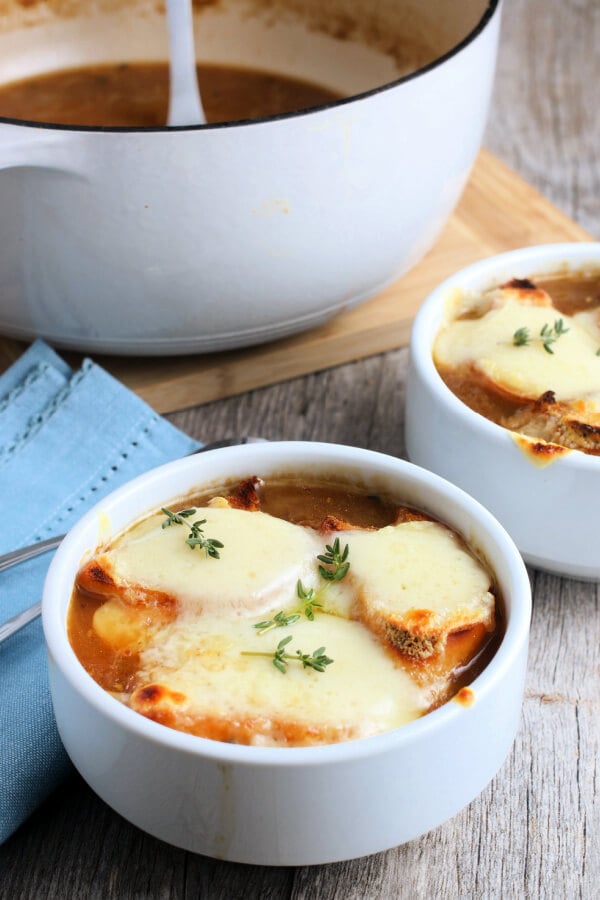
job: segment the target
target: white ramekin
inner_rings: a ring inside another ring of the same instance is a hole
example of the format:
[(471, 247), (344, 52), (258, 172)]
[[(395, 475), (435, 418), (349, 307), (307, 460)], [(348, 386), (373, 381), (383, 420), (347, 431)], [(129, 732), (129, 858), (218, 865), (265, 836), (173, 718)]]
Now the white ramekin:
[(428, 297), (416, 317), (411, 336), (405, 424), (408, 455), (412, 461), (448, 479), (468, 492), (490, 510), (506, 528), (528, 563), (555, 573), (586, 579), (600, 579), (600, 532), (597, 527), (600, 480), (600, 458), (576, 450), (558, 456), (546, 467), (535, 465), (515, 440), (512, 433), (471, 410), (450, 391), (437, 372), (432, 357), (433, 342), (443, 319), (446, 298), (457, 290), (473, 291), (484, 290), (511, 279), (600, 267), (600, 243), (574, 243), (531, 247), (488, 258), (458, 272), (445, 281)]
[[(149, 833), (179, 847), (221, 859), (265, 865), (306, 865), (358, 857), (398, 845), (434, 828), (470, 802), (494, 776), (511, 748), (519, 720), (525, 674), (531, 601), (528, 577), (516, 547), (496, 520), (473, 499), (436, 476), (406, 462), (366, 450), (327, 444), (291, 442), (256, 444), (213, 451), (152, 470), (111, 494), (72, 529), (57, 552), (47, 576), (43, 599), (43, 625), (49, 653), (52, 696), (60, 735), (76, 767), (98, 795), (127, 819)], [(75, 574), (83, 557), (107, 536), (106, 521), (112, 534), (146, 511), (199, 486), (254, 474), (266, 477), (287, 472), (314, 475), (337, 473), (372, 491), (388, 491), (442, 519), (461, 533), (492, 566), (505, 607), (506, 625), (503, 641), (489, 665), (472, 684), (475, 701), (468, 709), (452, 701), (419, 720), (379, 736), (323, 747), (283, 749), (231, 745), (183, 734), (146, 719), (110, 697), (85, 671), (68, 643), (66, 617)]]

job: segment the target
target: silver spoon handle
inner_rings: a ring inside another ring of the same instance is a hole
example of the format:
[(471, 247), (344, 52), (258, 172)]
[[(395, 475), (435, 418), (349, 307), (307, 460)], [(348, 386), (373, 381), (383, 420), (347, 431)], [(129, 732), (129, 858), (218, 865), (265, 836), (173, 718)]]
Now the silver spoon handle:
[(6, 621), (0, 625), (0, 643), (18, 631), (34, 619), (40, 615), (41, 609), (41, 602), (38, 603), (19, 613)]
[(65, 535), (63, 534), (33, 544), (13, 551), (0, 556), (0, 572), (16, 564), (35, 557), (56, 548), (60, 543)]

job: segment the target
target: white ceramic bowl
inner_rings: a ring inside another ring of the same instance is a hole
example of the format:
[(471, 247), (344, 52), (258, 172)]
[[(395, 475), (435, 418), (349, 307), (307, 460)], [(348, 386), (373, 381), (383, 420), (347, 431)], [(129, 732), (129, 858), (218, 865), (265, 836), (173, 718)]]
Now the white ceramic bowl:
[[(49, 652), (51, 688), (58, 727), (68, 753), (87, 782), (113, 808), (142, 829), (179, 847), (221, 859), (267, 865), (306, 865), (356, 857), (380, 851), (409, 840), (437, 826), (471, 801), (495, 775), (510, 749), (519, 723), (525, 673), (530, 613), (530, 586), (523, 563), (513, 543), (491, 515), (457, 488), (408, 463), (370, 451), (336, 445), (294, 442), (250, 445), (213, 451), (160, 467), (122, 487), (85, 516), (63, 541), (49, 569), (43, 596), (43, 625)], [(113, 699), (90, 678), (75, 656), (67, 638), (65, 621), (74, 578), (83, 555), (97, 544), (100, 526), (108, 518), (115, 532), (147, 510), (197, 486), (236, 477), (301, 471), (311, 473), (342, 473), (371, 490), (387, 490), (449, 523), (483, 554), (494, 571), (506, 609), (506, 632), (495, 657), (472, 685), (476, 701), (468, 709), (452, 701), (416, 722), (374, 737), (323, 747), (280, 749), (230, 745), (177, 732), (145, 718)]]
[(487, 289), (515, 277), (522, 278), (589, 267), (600, 267), (600, 243), (541, 245), (514, 251), (481, 261), (455, 274), (439, 286), (425, 301), (414, 322), (410, 345), (410, 364), (407, 388), (405, 426), (408, 455), (412, 461), (445, 477), (475, 497), (493, 513), (509, 532), (528, 563), (551, 572), (586, 579), (600, 579), (600, 533), (597, 527), (597, 501), (600, 490), (600, 458), (576, 450), (560, 456), (544, 469), (534, 465), (515, 442), (510, 432), (471, 410), (450, 391), (439, 376), (432, 359), (432, 345), (442, 320), (445, 300), (453, 291)]
[[(240, 0), (196, 5), (196, 39), (198, 60), (261, 68), (319, 83), (348, 98), (316, 109), (257, 121), (178, 128), (79, 128), (0, 119), (0, 332), (22, 339), (43, 337), (59, 347), (118, 354), (171, 354), (212, 351), (254, 344), (313, 327), (369, 297), (417, 262), (433, 243), (460, 196), (481, 141), (493, 82), (501, 0), (403, 0), (377, 5), (368, 0), (328, 0), (325, 16), (321, 0), (274, 0), (263, 5)], [(0, 22), (0, 84), (50, 70), (111, 61), (166, 59), (167, 53), (163, 4), (71, 0), (62, 19), (57, 4), (17, 4)], [(356, 20), (365, 27), (371, 19), (391, 46), (432, 39), (438, 54), (433, 61), (404, 76), (390, 53), (335, 34), (336, 26)]]

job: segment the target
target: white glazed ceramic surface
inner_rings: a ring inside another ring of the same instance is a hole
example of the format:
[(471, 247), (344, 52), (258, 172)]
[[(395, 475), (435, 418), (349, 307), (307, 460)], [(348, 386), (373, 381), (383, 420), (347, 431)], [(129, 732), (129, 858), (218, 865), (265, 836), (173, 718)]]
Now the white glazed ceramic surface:
[[(269, 340), (311, 327), (367, 298), (417, 262), (434, 241), (461, 194), (481, 140), (492, 86), (500, 15), (499, 0), (473, 0), (458, 7), (449, 0), (429, 0), (415, 8), (441, 11), (438, 19), (463, 16), (470, 24), (441, 59), (398, 81), (388, 58), (360, 51), (350, 43), (306, 35), (276, 32), (270, 43), (262, 32), (240, 41), (244, 64), (266, 66), (360, 94), (317, 110), (254, 122), (180, 129), (85, 129), (36, 126), (0, 120), (0, 332), (19, 338), (45, 337), (58, 346), (119, 354), (168, 354), (220, 350)], [(19, 53), (25, 56), (32, 27), (14, 36), (0, 34), (0, 81), (23, 76)], [(43, 42), (44, 54), (31, 62), (40, 70), (83, 61), (60, 55), (69, 42), (58, 30)], [(198, 38), (198, 57), (210, 52), (217, 26), (213, 21)], [(125, 22), (108, 44), (113, 54), (128, 52), (118, 38), (133, 31)], [(84, 31), (79, 39), (90, 61), (95, 62), (93, 36)], [(161, 55), (148, 31), (148, 55)], [(217, 16), (220, 4), (201, 14)]]
[[(43, 625), (49, 651), (51, 687), (57, 722), (65, 747), (81, 774), (107, 803), (140, 828), (179, 847), (225, 860), (268, 865), (305, 865), (352, 858), (380, 851), (414, 838), (454, 815), (480, 792), (499, 769), (511, 747), (519, 721), (525, 673), (530, 612), (530, 586), (521, 558), (503, 529), (482, 507), (455, 487), (406, 462), (369, 451), (328, 444), (278, 443), (253, 445), (210, 452), (156, 469), (118, 490), (85, 516), (64, 540), (50, 567), (43, 595)], [(220, 743), (180, 733), (139, 716), (104, 692), (81, 667), (67, 640), (65, 620), (74, 577), (83, 556), (105, 538), (107, 516), (113, 533), (144, 512), (200, 485), (253, 474), (268, 475), (302, 471), (316, 473), (341, 472), (371, 490), (387, 490), (440, 517), (461, 532), (486, 558), (494, 571), (506, 608), (506, 632), (500, 648), (488, 667), (472, 684), (476, 702), (468, 709), (452, 701), (413, 724), (372, 738), (317, 748), (258, 748)]]
[(444, 305), (449, 293), (458, 290), (481, 290), (500, 284), (514, 277), (522, 278), (590, 266), (600, 268), (600, 243), (549, 245), (522, 249), (478, 262), (449, 278), (432, 293), (420, 309), (413, 326), (410, 348), (411, 357), (407, 388), (405, 426), (408, 455), (412, 461), (452, 481), (476, 498), (494, 514), (509, 532), (528, 563), (555, 573), (586, 579), (600, 579), (600, 533), (597, 527), (600, 480), (600, 458), (577, 451), (558, 457), (545, 468), (538, 467), (520, 449), (509, 432), (470, 410), (444, 384), (433, 364), (432, 345), (443, 316)]

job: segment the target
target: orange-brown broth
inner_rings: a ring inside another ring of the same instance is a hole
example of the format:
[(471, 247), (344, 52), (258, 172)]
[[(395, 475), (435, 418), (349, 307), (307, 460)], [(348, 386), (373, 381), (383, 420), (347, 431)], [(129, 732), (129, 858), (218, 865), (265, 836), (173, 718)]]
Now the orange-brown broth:
[[(105, 127), (152, 127), (166, 125), (169, 84), (169, 72), (167, 63), (122, 63), (91, 66), (49, 73), (0, 86), (0, 116), (57, 124)], [(313, 107), (339, 99), (339, 95), (323, 87), (297, 79), (246, 68), (203, 64), (196, 67), (206, 118), (209, 123), (254, 119)]]

